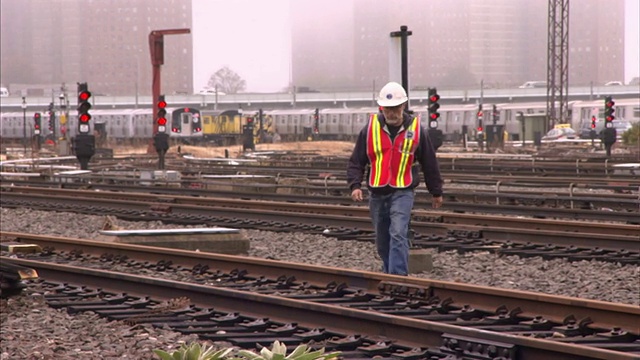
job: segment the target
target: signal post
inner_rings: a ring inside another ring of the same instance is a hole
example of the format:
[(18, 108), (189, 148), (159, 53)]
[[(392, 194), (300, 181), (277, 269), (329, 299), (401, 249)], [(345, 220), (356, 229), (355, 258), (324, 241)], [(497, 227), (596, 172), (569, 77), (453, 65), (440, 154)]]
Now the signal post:
[(439, 102), (440, 98), (436, 88), (428, 88), (428, 109), (429, 123), (428, 135), (430, 139), (435, 150), (442, 146), (443, 142), (443, 135), (442, 130), (438, 129), (438, 120), (440, 116), (438, 110), (440, 106)]
[(606, 153), (607, 157), (611, 157), (611, 149), (614, 143), (616, 142), (617, 132), (612, 121), (615, 119), (615, 109), (614, 107), (615, 103), (611, 96), (606, 96), (604, 102), (605, 100), (605, 109), (604, 113), (605, 121), (605, 127), (603, 131), (603, 136), (602, 140), (605, 146)]
[(78, 135), (73, 140), (73, 150), (80, 164), (82, 170), (88, 170), (88, 164), (91, 158), (95, 153), (95, 136), (90, 133), (90, 122), (91, 116), (89, 112), (91, 105), (89, 101), (91, 94), (88, 89), (87, 83), (78, 83)]
[[(161, 91), (161, 67), (164, 63), (164, 35), (187, 34), (191, 33), (189, 28), (182, 28), (180, 29), (175, 29), (155, 30), (150, 32), (148, 38), (153, 72), (152, 75), (152, 99), (159, 99)], [(150, 154), (155, 147), (157, 153), (157, 148), (155, 145), (156, 134), (158, 133), (158, 119), (156, 116), (153, 126), (153, 134), (154, 136), (149, 144), (147, 151)], [(157, 114), (159, 109), (157, 108), (158, 101), (154, 101), (153, 114)], [(167, 150), (168, 148), (168, 140), (167, 142)]]
[(35, 151), (40, 151), (41, 145), (41, 113), (37, 112), (34, 114), (33, 121), (34, 119), (33, 143)]
[(169, 136), (166, 132), (167, 119), (166, 118), (166, 108), (167, 104), (164, 95), (159, 95), (158, 99), (155, 105), (157, 106), (156, 122), (154, 126), (157, 131), (155, 132), (153, 140), (154, 147), (159, 157), (158, 169), (163, 170), (165, 167), (165, 155), (169, 147)]
[(484, 152), (484, 137), (483, 116), (483, 105), (481, 102), (478, 106), (477, 119), (477, 134), (476, 136), (478, 145), (480, 152)]

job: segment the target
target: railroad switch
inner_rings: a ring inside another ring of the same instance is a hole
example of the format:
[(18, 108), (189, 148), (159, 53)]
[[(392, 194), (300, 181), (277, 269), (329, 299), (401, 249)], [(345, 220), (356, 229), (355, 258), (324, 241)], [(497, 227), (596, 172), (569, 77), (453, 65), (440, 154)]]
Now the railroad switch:
[(570, 315), (563, 320), (563, 325), (554, 327), (551, 329), (557, 334), (553, 336), (566, 337), (571, 337), (591, 335), (594, 331), (587, 326), (594, 322), (589, 318), (585, 318), (578, 323), (576, 319), (573, 315)]
[(614, 327), (612, 330), (606, 333), (599, 333), (596, 335), (597, 337), (606, 338), (611, 342), (619, 342), (626, 343), (635, 341), (637, 337), (629, 332), (625, 331), (618, 327)]
[(416, 348), (411, 349), (411, 350), (403, 352), (395, 352), (391, 357), (396, 358), (404, 360), (413, 360), (428, 359), (429, 354), (429, 350), (426, 349)]
[(343, 338), (337, 338), (328, 340), (328, 345), (335, 345), (337, 350), (343, 351), (346, 350), (351, 350), (355, 349), (363, 344), (363, 338), (359, 335), (350, 335)]
[(24, 254), (29, 253), (37, 253), (42, 251), (41, 247), (35, 244), (26, 244), (18, 242), (15, 242), (4, 242), (0, 243), (0, 250), (11, 253), (20, 253)]
[(445, 354), (456, 355), (465, 358), (470, 358), (480, 360), (489, 360), (498, 358), (506, 360), (515, 360), (518, 352), (516, 345), (468, 337), (445, 333), (442, 335), (443, 341), (440, 351)]
[(405, 284), (400, 283), (386, 282), (381, 282), (378, 286), (379, 293), (387, 296), (398, 297), (408, 299), (427, 300), (433, 296), (433, 292), (431, 288)]
[(278, 335), (279, 336), (290, 336), (297, 332), (299, 329), (297, 325), (297, 323), (287, 323), (282, 326), (273, 328), (269, 328), (265, 331), (271, 333)]
[(305, 342), (312, 341), (322, 341), (326, 339), (330, 338), (335, 334), (331, 334), (328, 332), (323, 328), (316, 328), (307, 332), (295, 334), (293, 336), (301, 339)]
[(389, 343), (382, 341), (371, 345), (358, 347), (357, 350), (367, 353), (369, 356), (382, 355), (393, 352), (392, 345), (389, 341)]
[(540, 315), (536, 315), (532, 320), (519, 322), (521, 323), (519, 324), (530, 327), (533, 331), (547, 331), (551, 329), (554, 325), (554, 324), (550, 322), (546, 319)]

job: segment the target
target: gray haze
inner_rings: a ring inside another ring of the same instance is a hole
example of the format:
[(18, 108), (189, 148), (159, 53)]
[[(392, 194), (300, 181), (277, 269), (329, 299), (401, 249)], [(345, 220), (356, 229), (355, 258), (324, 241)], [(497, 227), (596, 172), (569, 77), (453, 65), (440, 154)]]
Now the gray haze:
[[(227, 65), (247, 81), (247, 92), (280, 92), (293, 85), (324, 90), (369, 90), (373, 84), (380, 84), (388, 79), (389, 32), (398, 30), (400, 25), (408, 25), (413, 34), (409, 39), (410, 55), (410, 82), (416, 86), (473, 87), (482, 79), (496, 87), (509, 87), (527, 80), (544, 80), (546, 72), (546, 0), (396, 0), (209, 0), (1, 0), (1, 31), (2, 41), (0, 81), (12, 91), (35, 87), (50, 88), (61, 83), (89, 82), (94, 92), (115, 95), (150, 94), (150, 71), (147, 35), (152, 29), (189, 27), (192, 34), (166, 37), (163, 89), (167, 93), (193, 93), (204, 87), (211, 74)], [(570, 83), (580, 85), (593, 81), (595, 85), (614, 80), (628, 81), (640, 74), (639, 40), (639, 0), (580, 0), (571, 2)], [(526, 33), (533, 25), (543, 29), (534, 33)]]

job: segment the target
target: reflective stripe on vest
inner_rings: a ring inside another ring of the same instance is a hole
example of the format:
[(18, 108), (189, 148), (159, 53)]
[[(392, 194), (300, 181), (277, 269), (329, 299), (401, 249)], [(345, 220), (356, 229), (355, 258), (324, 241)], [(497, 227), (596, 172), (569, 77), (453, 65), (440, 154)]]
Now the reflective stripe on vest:
[(368, 185), (374, 188), (389, 185), (393, 187), (402, 188), (408, 187), (412, 184), (413, 180), (411, 168), (420, 139), (420, 125), (419, 118), (415, 117), (407, 129), (401, 129), (396, 136), (392, 144), (390, 136), (385, 130), (384, 132), (376, 113), (370, 119), (367, 136), (367, 153), (371, 166), (369, 177)]

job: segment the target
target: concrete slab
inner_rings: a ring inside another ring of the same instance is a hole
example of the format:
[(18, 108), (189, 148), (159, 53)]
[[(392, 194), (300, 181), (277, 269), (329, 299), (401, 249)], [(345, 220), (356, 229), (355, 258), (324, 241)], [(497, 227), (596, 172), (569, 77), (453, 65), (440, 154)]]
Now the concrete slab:
[(429, 249), (409, 249), (409, 273), (414, 273), (427, 272), (432, 271), (433, 267), (433, 251)]
[(188, 250), (236, 255), (246, 255), (250, 247), (250, 242), (240, 233), (239, 229), (225, 228), (186, 228), (182, 229), (165, 229), (143, 230), (103, 230), (99, 231), (105, 241), (112, 241), (112, 242)]

